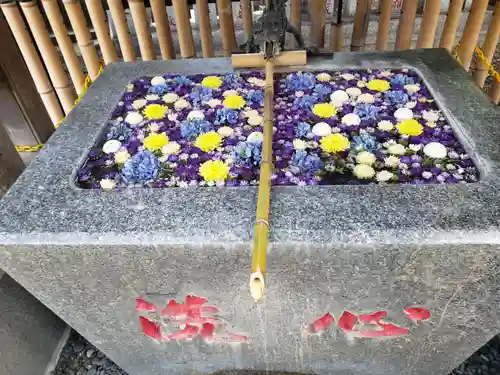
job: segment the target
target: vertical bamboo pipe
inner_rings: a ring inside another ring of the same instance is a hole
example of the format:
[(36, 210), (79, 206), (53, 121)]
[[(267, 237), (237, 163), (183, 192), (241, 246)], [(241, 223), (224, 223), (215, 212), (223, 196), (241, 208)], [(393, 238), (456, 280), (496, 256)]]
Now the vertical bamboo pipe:
[(391, 18), (392, 12), (392, 0), (381, 0), (381, 10), (377, 35), (376, 44), (376, 50), (382, 51), (387, 50), (389, 37), (390, 25)]
[(153, 15), (156, 27), (157, 33), (162, 59), (175, 59), (175, 51), (172, 38), (170, 26), (166, 13), (166, 9), (165, 0), (150, 0)]
[(196, 56), (195, 48), (194, 43), (190, 21), (187, 0), (172, 0), (172, 4), (174, 9), (175, 16), (177, 29), (177, 33), (179, 41), (180, 46), (180, 50), (182, 58), (191, 58)]
[(492, 84), (488, 92), (490, 97), (495, 104), (498, 104), (500, 100), (500, 82), (493, 80)]
[[(500, 2), (497, 2), (494, 11), (489, 27), (482, 46), (482, 50), (486, 59), (491, 62), (491, 60), (495, 52), (500, 34)], [(475, 81), (480, 87), (483, 87), (486, 79), (488, 75), (488, 67), (486, 66), (478, 60), (475, 69), (473, 76)]]
[(463, 8), (464, 0), (450, 0), (449, 6), (446, 19), (440, 41), (439, 48), (446, 48), (451, 53), (454, 43), (455, 43), (456, 33), (460, 21), (461, 13)]
[(51, 40), (39, 9), (35, 1), (32, 0), (27, 2), (21, 2), (20, 4), (37, 46), (47, 69), (48, 74), (53, 84), (64, 111), (66, 115), (71, 110), (76, 99), (76, 95), (74, 90), (70, 83), (62, 65), (60, 58)]
[(474, 49), (478, 38), (488, 5), (488, 0), (475, 0), (472, 4), (470, 12), (468, 16), (462, 37), (457, 52), (460, 60), (466, 71), (468, 71), (471, 63)]
[(330, 31), (330, 44), (333, 52), (339, 52), (343, 50), (344, 40), (344, 30), (342, 18), (343, 14), (342, 15), (343, 9), (343, 0), (336, 0), (335, 5), (337, 9), (336, 22), (332, 19)]
[(250, 0), (240, 0), (242, 17), (243, 22), (244, 38), (245, 42), (251, 38), (253, 30), (252, 4)]
[[(295, 27), (300, 31), (301, 31), (301, 0), (291, 0), (291, 8), (290, 21), (291, 25)], [(294, 38), (293, 39), (293, 46), (299, 47), (298, 46), (298, 45)]]
[(117, 54), (113, 42), (110, 37), (108, 31), (108, 25), (106, 21), (105, 13), (103, 8), (101, 0), (85, 0), (86, 4), (90, 17), (92, 23), (98, 40), (105, 64), (109, 64), (118, 61)]
[(426, 0), (425, 6), (422, 18), (421, 25), (416, 47), (419, 48), (432, 48), (435, 36), (438, 21), (441, 7), (441, 0)]
[(31, 39), (21, 14), (15, 2), (12, 2), (0, 4), (2, 11), (16, 41), (37, 89), (45, 106), (53, 124), (56, 125), (63, 116), (61, 108), (52, 86), (41, 61)]
[[(204, 58), (209, 58), (214, 57), (213, 43), (211, 26), (210, 22), (208, 2), (207, 0), (196, 0), (196, 6), (199, 24), (202, 49), (202, 53)], [(247, 41), (247, 35), (245, 30), (245, 41)], [(244, 23), (246, 18), (243, 18)], [(250, 21), (251, 24), (251, 18)]]
[(69, 36), (65, 25), (62, 21), (62, 15), (57, 0), (42, 0), (42, 4), (46, 15), (54, 34), (60, 50), (66, 64), (70, 76), (77, 93), (80, 94), (83, 88), (85, 80), (85, 77), (81, 69), (80, 63), (74, 50), (73, 45)]
[(137, 36), (140, 50), (143, 61), (156, 60), (156, 55), (154, 49), (150, 28), (150, 25), (146, 10), (145, 5), (143, 0), (128, 0), (129, 6)]
[(366, 37), (368, 28), (369, 21), (371, 10), (371, 0), (357, 0), (357, 4), (355, 17), (353, 30), (351, 44), (351, 51), (361, 51), (364, 47)]
[(234, 26), (232, 11), (232, 7), (231, 0), (216, 0), (219, 18), (220, 31), (224, 53), (225, 57), (231, 56), (232, 53), (236, 45), (236, 42)]
[(93, 80), (97, 78), (100, 66), (100, 62), (95, 48), (94, 47), (89, 30), (86, 23), (84, 14), (81, 5), (78, 0), (62, 0), (67, 13), (83, 58), (91, 79)]
[(414, 26), (418, 4), (418, 1), (414, 0), (404, 0), (402, 11), (400, 18), (396, 37), (395, 48), (396, 50), (409, 49), (411, 46), (411, 42)]
[(121, 51), (124, 61), (128, 62), (136, 60), (136, 55), (135, 50), (133, 46), (132, 41), (127, 24), (125, 12), (123, 7), (122, 0), (108, 0), (108, 4), (116, 31)]
[(325, 0), (311, 0), (311, 17), (312, 21), (311, 26), (311, 30), (312, 44), (321, 50), (324, 46), (325, 32), (325, 21), (326, 5)]
[(250, 279), (250, 293), (257, 303), (264, 295), (268, 240), (269, 228), (270, 190), (271, 192), (271, 176), (273, 168), (272, 153), (273, 121), (273, 103), (274, 91), (273, 68), (273, 59), (266, 60), (265, 68), (266, 76), (265, 80), (264, 123), (264, 129), (262, 149), (262, 158), (260, 172), (256, 217), (256, 221), (254, 227), (254, 237), (252, 257), (252, 273)]

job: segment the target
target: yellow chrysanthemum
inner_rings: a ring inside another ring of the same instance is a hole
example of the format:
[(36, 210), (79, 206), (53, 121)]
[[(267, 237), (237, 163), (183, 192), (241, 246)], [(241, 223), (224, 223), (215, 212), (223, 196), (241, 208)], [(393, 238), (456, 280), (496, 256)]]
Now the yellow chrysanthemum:
[(350, 145), (348, 138), (340, 134), (336, 133), (337, 134), (331, 134), (321, 138), (320, 142), (320, 146), (323, 151), (329, 153), (334, 153), (348, 149)]
[(390, 84), (388, 81), (379, 79), (374, 79), (370, 81), (369, 80), (367, 87), (368, 89), (381, 92), (384, 92), (390, 89)]
[(206, 152), (214, 150), (221, 145), (222, 139), (221, 135), (220, 135), (216, 132), (211, 132), (202, 134), (197, 137), (195, 142), (195, 146)]
[(204, 78), (201, 83), (203, 87), (209, 88), (216, 89), (220, 87), (221, 86), (223, 82), (221, 78), (216, 76), (208, 76)]
[(240, 109), (244, 107), (246, 103), (246, 102), (242, 96), (238, 95), (230, 95), (225, 97), (223, 104), (225, 108), (236, 109)]
[(144, 146), (147, 150), (152, 151), (158, 150), (162, 148), (164, 146), (169, 143), (169, 138), (165, 133), (161, 133), (159, 134), (151, 134), (148, 136), (144, 138)]
[(214, 161), (210, 160), (201, 164), (199, 171), (199, 175), (203, 177), (205, 181), (213, 182), (224, 181), (226, 180), (229, 172), (229, 167), (223, 161), (219, 160)]
[(329, 118), (334, 116), (337, 112), (337, 108), (333, 105), (329, 103), (322, 103), (318, 104), (315, 104), (312, 109), (313, 113), (319, 117), (324, 118)]
[(422, 134), (423, 132), (423, 127), (417, 120), (413, 119), (408, 119), (410, 120), (404, 120), (400, 122), (396, 125), (396, 127), (401, 134), (412, 136), (417, 136)]
[(151, 120), (155, 120), (162, 119), (164, 118), (168, 109), (166, 106), (158, 104), (151, 104), (147, 106), (146, 106), (144, 110), (144, 115), (147, 119)]

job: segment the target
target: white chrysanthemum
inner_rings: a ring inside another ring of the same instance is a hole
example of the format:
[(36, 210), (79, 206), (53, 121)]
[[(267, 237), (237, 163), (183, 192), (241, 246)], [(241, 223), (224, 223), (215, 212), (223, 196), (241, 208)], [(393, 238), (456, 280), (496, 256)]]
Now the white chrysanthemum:
[(322, 137), (331, 134), (331, 129), (330, 125), (324, 122), (320, 122), (320, 123), (315, 124), (312, 129), (312, 132), (314, 135)]
[(110, 140), (103, 144), (102, 151), (107, 154), (115, 153), (119, 150), (121, 146), (121, 142), (117, 140)]
[(117, 151), (114, 156), (114, 159), (115, 163), (119, 164), (123, 164), (130, 158), (130, 154), (125, 150), (121, 151)]
[(375, 170), (370, 166), (365, 164), (359, 164), (354, 167), (353, 173), (357, 178), (364, 179), (368, 179), (372, 178), (375, 174)]
[(166, 93), (162, 98), (163, 101), (168, 104), (176, 102), (178, 99), (179, 98), (177, 94), (173, 93)]
[(174, 104), (175, 109), (183, 109), (189, 107), (190, 104), (189, 103), (187, 100), (180, 98), (182, 99), (177, 100)]
[(298, 150), (302, 150), (306, 149), (307, 145), (308, 144), (304, 141), (300, 139), (294, 139), (293, 141), (293, 145), (294, 149)]
[(405, 108), (411, 109), (415, 108), (415, 107), (417, 103), (414, 101), (410, 101), (405, 104)]
[(261, 79), (255, 77), (251, 77), (246, 80), (251, 84), (256, 86), (263, 87), (265, 86), (265, 81)]
[(386, 120), (381, 120), (383, 121), (378, 122), (377, 127), (379, 130), (386, 131), (391, 131), (394, 127), (394, 126), (390, 121)]
[(413, 113), (411, 109), (407, 108), (399, 108), (399, 109), (395, 111), (394, 116), (396, 119), (400, 121), (413, 119)]
[(431, 158), (440, 159), (445, 158), (447, 155), (447, 151), (446, 147), (442, 144), (438, 142), (431, 142), (424, 146), (424, 147), (423, 151), (425, 155)]
[(362, 94), (357, 97), (357, 102), (362, 103), (366, 103), (370, 104), (375, 102), (375, 97), (371, 94), (367, 93), (363, 93), (365, 94)]
[(394, 176), (395, 175), (391, 172), (386, 170), (382, 170), (382, 171), (377, 172), (376, 176), (376, 180), (379, 182), (385, 182), (391, 180)]
[(409, 84), (404, 86), (405, 90), (410, 93), (415, 93), (419, 91), (421, 87), (417, 84)]
[(330, 96), (330, 100), (333, 105), (337, 107), (341, 107), (344, 103), (349, 101), (349, 96), (345, 91), (341, 90), (335, 90)]
[(160, 125), (158, 123), (154, 122), (153, 122), (148, 125), (149, 132), (150, 131), (152, 133), (157, 133), (159, 131)]
[(406, 147), (404, 145), (398, 144), (394, 144), (388, 147), (388, 151), (390, 154), (397, 155), (404, 155), (406, 151)]
[(225, 138), (226, 138), (230, 136), (234, 133), (234, 131), (231, 127), (227, 126), (223, 126), (217, 130), (218, 134)]
[(356, 155), (356, 159), (357, 163), (361, 164), (372, 165), (374, 162), (375, 164), (376, 159), (375, 155), (373, 153), (366, 151), (362, 151)]
[(203, 120), (205, 117), (204, 113), (202, 111), (198, 110), (194, 110), (190, 112), (187, 117), (188, 120)]
[(349, 73), (345, 73), (340, 76), (345, 80), (349, 81), (350, 80), (355, 79), (355, 76)]
[(430, 111), (425, 110), (423, 111), (422, 112), (422, 118), (430, 122), (437, 122), (439, 119), (439, 114), (437, 111), (429, 110)]
[(174, 112), (169, 111), (167, 114), (167, 117), (169, 121), (176, 121), (178, 116), (178, 114)]
[(219, 106), (222, 104), (221, 100), (213, 98), (206, 102), (206, 104), (212, 108), (216, 108), (214, 107)]
[(154, 76), (151, 81), (151, 85), (153, 85), (153, 86), (166, 84), (166, 80), (161, 76)]
[(134, 85), (133, 84), (129, 84), (125, 86), (126, 91), (129, 92), (133, 91), (134, 87)]
[(146, 95), (145, 99), (149, 101), (155, 101), (159, 99), (159, 96), (156, 94), (150, 94)]
[(381, 72), (380, 71), (379, 76), (383, 77), (387, 77), (386, 78), (391, 76), (392, 74), (393, 73), (389, 70), (386, 70)]
[(249, 125), (253, 126), (257, 126), (261, 125), (263, 121), (263, 117), (259, 116), (261, 115), (257, 115), (255, 116), (249, 117), (247, 121)]
[(138, 99), (134, 101), (133, 101), (132, 105), (133, 109), (138, 110), (139, 110), (144, 107), (147, 103), (148, 102), (144, 99)]
[(161, 151), (163, 155), (173, 155), (179, 153), (181, 147), (177, 142), (173, 141), (168, 143), (161, 148)]
[(116, 186), (117, 182), (111, 179), (105, 178), (100, 180), (100, 185), (103, 190), (112, 190)]
[(238, 95), (238, 91), (231, 89), (232, 90), (227, 90), (223, 92), (223, 96), (225, 97), (230, 96), (234, 96)]
[(243, 115), (248, 118), (256, 116), (259, 116), (259, 112), (257, 110), (251, 109), (253, 110), (247, 110), (243, 112)]
[(365, 81), (361, 80), (359, 80), (356, 85), (357, 85), (358, 88), (363, 88), (367, 86), (367, 83)]
[(387, 167), (391, 168), (395, 168), (399, 166), (400, 162), (400, 158), (395, 156), (391, 156), (393, 155), (389, 156), (384, 159), (384, 163)]
[(410, 144), (409, 147), (409, 149), (415, 152), (421, 151), (419, 150), (422, 148), (422, 144)]
[(346, 93), (350, 96), (354, 98), (359, 97), (357, 96), (361, 95), (361, 90), (359, 88), (353, 87), (351, 87), (346, 89)]
[(137, 125), (143, 121), (143, 117), (140, 113), (136, 112), (129, 112), (125, 118), (124, 121), (130, 124), (131, 125)]
[(425, 125), (431, 128), (434, 128), (438, 125), (434, 122), (426, 122)]
[(349, 113), (342, 117), (342, 118), (341, 122), (346, 125), (351, 126), (359, 125), (361, 121), (360, 117), (357, 114), (353, 113)]
[(263, 133), (261, 132), (253, 132), (249, 134), (247, 138), (247, 142), (254, 143), (262, 143), (263, 139)]
[(324, 82), (328, 82), (332, 79), (331, 75), (325, 72), (324, 72), (316, 75), (316, 79), (319, 81)]

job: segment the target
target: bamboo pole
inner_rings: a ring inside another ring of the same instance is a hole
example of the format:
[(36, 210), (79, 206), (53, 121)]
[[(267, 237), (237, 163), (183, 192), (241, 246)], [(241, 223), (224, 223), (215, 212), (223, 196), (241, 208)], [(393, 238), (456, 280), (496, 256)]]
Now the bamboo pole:
[(73, 47), (73, 44), (69, 36), (65, 25), (62, 21), (62, 15), (58, 4), (56, 0), (42, 0), (42, 4), (46, 15), (54, 34), (60, 50), (66, 64), (70, 76), (77, 93), (80, 94), (83, 88), (85, 80), (85, 77), (81, 69), (80, 63)]
[(438, 21), (441, 7), (441, 0), (426, 0), (425, 6), (422, 18), (421, 25), (416, 47), (419, 48), (432, 48), (435, 36)]
[(396, 37), (395, 46), (395, 50), (409, 49), (411, 46), (411, 40), (413, 32), (417, 9), (418, 1), (414, 0), (404, 0), (402, 11), (400, 18)]
[(150, 0), (153, 15), (157, 31), (158, 40), (160, 48), (162, 59), (174, 59), (176, 58), (170, 26), (166, 13), (165, 6), (165, 0)]
[(244, 38), (245, 42), (251, 38), (253, 30), (252, 4), (250, 0), (240, 0), (241, 8), (241, 14), (243, 22)]
[(21, 14), (15, 2), (1, 3), (0, 6), (15, 39), (32, 77), (38, 92), (45, 106), (53, 124), (56, 124), (64, 116), (53, 88), (27, 30)]
[(466, 23), (457, 51), (460, 60), (466, 71), (468, 71), (471, 63), (474, 49), (478, 38), (488, 5), (488, 0), (474, 0), (468, 17)]
[(498, 104), (500, 100), (500, 82), (493, 80), (492, 84), (488, 92), (490, 97), (495, 104)]
[(81, 5), (78, 0), (62, 0), (67, 13), (83, 58), (91, 79), (93, 80), (97, 78), (100, 66), (100, 62), (89, 31)]
[(311, 24), (311, 30), (312, 44), (321, 50), (324, 46), (325, 30), (325, 21), (326, 5), (325, 0), (311, 0), (311, 19), (313, 20)]
[(257, 303), (264, 295), (267, 254), (269, 227), (270, 192), (271, 190), (271, 176), (273, 168), (272, 153), (273, 121), (273, 103), (274, 91), (273, 68), (273, 59), (266, 60), (265, 68), (266, 76), (265, 82), (264, 123), (264, 129), (262, 149), (262, 158), (260, 172), (256, 218), (254, 229), (254, 239), (252, 257), (252, 273), (250, 279), (250, 293)]
[[(482, 49), (485, 58), (490, 62), (495, 52), (500, 34), (500, 2), (497, 2), (494, 11), (490, 24), (481, 49)], [(482, 88), (488, 75), (488, 67), (478, 60), (475, 69), (473, 76), (476, 83)]]
[(224, 56), (229, 57), (232, 53), (235, 48), (236, 44), (234, 25), (232, 13), (232, 7), (231, 0), (216, 0), (219, 18), (220, 31), (224, 53)]
[[(273, 58), (273, 66), (290, 66), (307, 65), (307, 54), (305, 50), (299, 50), (297, 51), (286, 51), (281, 53)], [(255, 53), (251, 54), (233, 54), (231, 58), (232, 60), (232, 68), (241, 68), (262, 67), (266, 65), (266, 61), (263, 55), (264, 54)]]
[(464, 0), (450, 0), (448, 11), (441, 38), (439, 46), (441, 48), (446, 48), (451, 53), (454, 43), (455, 43), (456, 33), (460, 21), (461, 13), (463, 8)]
[[(301, 31), (301, 0), (291, 0), (291, 10), (290, 21), (291, 25), (295, 27), (300, 31)], [(297, 43), (294, 38), (293, 45), (293, 46), (298, 47)]]
[(108, 0), (108, 5), (111, 12), (112, 19), (115, 26), (120, 47), (123, 57), (124, 61), (128, 62), (136, 60), (136, 55), (135, 50), (133, 46), (132, 41), (127, 24), (126, 19), (125, 12), (123, 7), (122, 0)]
[(21, 2), (20, 4), (37, 46), (47, 69), (48, 74), (52, 82), (65, 113), (68, 114), (71, 109), (76, 98), (75, 92), (68, 79), (63, 67), (59, 56), (51, 40), (39, 9), (35, 1), (33, 0), (26, 2)]
[(364, 48), (368, 27), (371, 9), (371, 0), (357, 0), (357, 4), (355, 17), (353, 30), (351, 44), (351, 51), (360, 51)]
[(337, 0), (336, 4), (337, 8), (336, 21), (332, 20), (330, 32), (330, 44), (333, 52), (339, 52), (343, 50), (344, 40), (344, 30), (342, 18), (343, 14), (342, 15), (343, 9), (343, 0)]
[(150, 28), (149, 20), (147, 16), (145, 5), (143, 0), (130, 0), (128, 1), (132, 18), (136, 32), (139, 44), (139, 47), (143, 61), (156, 60), (156, 55), (154, 49)]
[[(212, 33), (209, 14), (208, 1), (206, 0), (196, 0), (196, 6), (199, 24), (202, 49), (202, 53), (204, 58), (209, 58), (214, 57), (213, 42), (212, 37)], [(245, 26), (245, 17), (243, 17), (244, 25), (246, 28), (248, 25)], [(245, 39), (247, 36), (247, 31), (245, 28)], [(250, 36), (251, 34), (251, 28), (250, 30)], [(251, 17), (250, 22), (251, 24)]]
[(105, 13), (103, 8), (101, 0), (85, 0), (86, 4), (90, 17), (92, 23), (98, 40), (105, 64), (109, 64), (118, 61), (117, 54), (112, 40), (109, 35), (108, 29), (108, 25), (106, 21)]
[(177, 33), (180, 46), (180, 50), (182, 58), (191, 58), (196, 56), (195, 48), (189, 16), (188, 6), (186, 0), (172, 0), (172, 4), (174, 9), (175, 16), (177, 29)]
[(381, 0), (381, 10), (378, 29), (376, 43), (376, 50), (382, 51), (387, 50), (388, 45), (392, 11), (392, 0)]

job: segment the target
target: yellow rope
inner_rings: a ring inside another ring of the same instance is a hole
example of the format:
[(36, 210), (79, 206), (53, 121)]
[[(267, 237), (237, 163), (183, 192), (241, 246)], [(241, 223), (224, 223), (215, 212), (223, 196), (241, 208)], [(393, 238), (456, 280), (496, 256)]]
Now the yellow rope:
[[(476, 57), (482, 64), (488, 68), (488, 74), (494, 78), (497, 82), (500, 82), (500, 74), (496, 71), (494, 67), (489, 60), (485, 57), (483, 52), (480, 47), (476, 45), (474, 49), (474, 57)], [(453, 50), (452, 54), (457, 60), (461, 65), (463, 63), (462, 62), (458, 54), (458, 49), (460, 45), (460, 43), (458, 43)]]
[[(80, 93), (70, 109), (70, 112), (80, 101), (91, 85), (92, 81), (89, 75), (87, 75), (84, 82), (84, 85)], [(14, 146), (18, 152), (36, 152), (43, 148), (44, 143), (33, 146)], [(58, 123), (54, 125), (55, 130), (63, 123), (67, 116), (64, 116)], [(105, 64), (101, 61), (100, 67), (96, 78), (101, 74)]]

